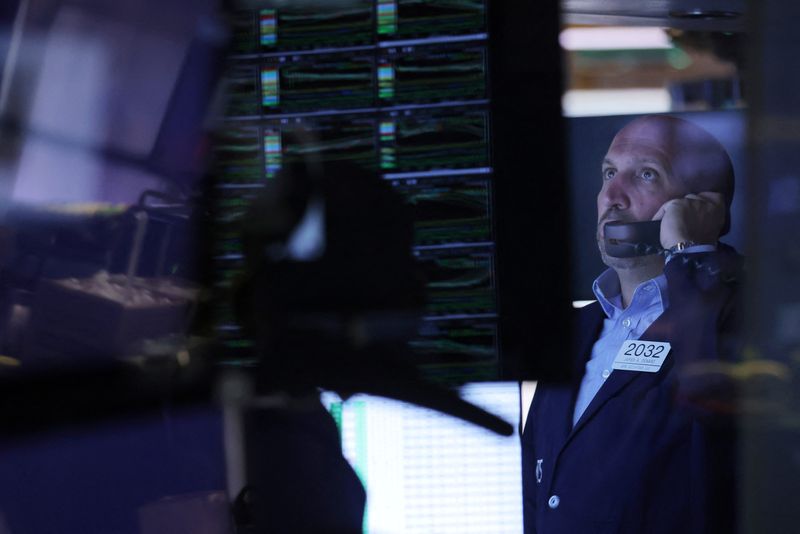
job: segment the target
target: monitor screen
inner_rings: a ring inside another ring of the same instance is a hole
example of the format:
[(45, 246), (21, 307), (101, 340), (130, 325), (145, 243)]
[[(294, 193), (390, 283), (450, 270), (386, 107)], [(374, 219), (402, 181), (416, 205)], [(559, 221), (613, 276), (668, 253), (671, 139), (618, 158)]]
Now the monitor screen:
[[(537, 372), (530, 354), (544, 342), (540, 339), (534, 347), (516, 332), (529, 332), (534, 319), (531, 303), (561, 289), (565, 275), (550, 268), (567, 260), (558, 246), (550, 246), (547, 260), (520, 238), (542, 244), (559, 237), (551, 232), (537, 238), (531, 216), (557, 223), (562, 213), (531, 212), (528, 205), (515, 205), (514, 199), (529, 197), (538, 185), (528, 158), (534, 149), (558, 156), (558, 151), (535, 147), (536, 129), (524, 121), (536, 114), (528, 97), (548, 84), (542, 81), (507, 111), (508, 99), (528, 86), (513, 79), (528, 68), (525, 61), (508, 63), (511, 51), (524, 43), (510, 42), (504, 30), (533, 19), (483, 0), (470, 2), (390, 0), (361, 0), (331, 3), (289, 3), (266, 0), (235, 14), (233, 51), (228, 60), (226, 113), (219, 125), (215, 190), (217, 232), (213, 262), (217, 286), (228, 291), (243, 268), (244, 254), (236, 240), (245, 200), (253, 197), (283, 169), (298, 163), (317, 164), (349, 162), (384, 179), (409, 206), (414, 226), (413, 252), (427, 281), (427, 301), (416, 336), (408, 342), (413, 361), (426, 377), (448, 384), (529, 377)], [(246, 363), (250, 340), (246, 339), (224, 297), (220, 299), (217, 330), (229, 351), (224, 362), (239, 365)], [(555, 325), (567, 302), (566, 298), (551, 306)], [(530, 144), (521, 152), (507, 138)], [(566, 187), (551, 181), (550, 190)]]
[[(365, 395), (357, 395), (343, 401), (334, 393), (324, 392), (321, 399), (340, 429), (343, 452), (368, 492), (364, 524), (364, 534), (436, 533), (517, 534), (522, 533), (522, 500), (519, 434), (504, 438), (480, 428), (430, 410), (399, 402)], [(461, 397), (512, 422), (520, 419), (520, 392), (518, 383), (487, 382), (464, 385), (460, 391)]]

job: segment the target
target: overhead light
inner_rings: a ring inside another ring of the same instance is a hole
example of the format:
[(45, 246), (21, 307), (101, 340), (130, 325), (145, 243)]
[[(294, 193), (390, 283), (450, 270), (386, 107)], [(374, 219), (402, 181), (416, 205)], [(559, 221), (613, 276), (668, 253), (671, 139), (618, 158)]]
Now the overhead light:
[(672, 104), (669, 90), (662, 88), (626, 88), (624, 89), (591, 89), (567, 90), (562, 97), (562, 112), (565, 117), (620, 115), (670, 112)]
[(584, 50), (623, 50), (646, 49), (669, 49), (673, 47), (669, 37), (663, 29), (658, 27), (573, 27), (562, 30), (559, 37), (560, 44), (564, 49), (573, 51)]

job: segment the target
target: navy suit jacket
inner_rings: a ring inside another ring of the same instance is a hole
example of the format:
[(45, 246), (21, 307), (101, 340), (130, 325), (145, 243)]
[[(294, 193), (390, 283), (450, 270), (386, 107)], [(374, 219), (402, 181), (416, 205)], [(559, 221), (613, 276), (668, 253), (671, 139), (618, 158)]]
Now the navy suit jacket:
[(672, 350), (657, 373), (614, 370), (573, 428), (572, 417), (576, 395), (592, 347), (601, 329), (604, 315), (598, 302), (581, 309), (575, 327), (575, 380), (571, 385), (538, 385), (522, 437), (525, 534), (651, 533), (680, 534), (735, 531), (736, 463), (735, 433), (732, 418), (724, 416), (727, 382), (708, 372), (708, 363), (735, 357), (738, 340), (737, 297), (741, 267), (740, 256), (723, 244), (718, 252), (688, 255), (674, 259), (664, 268), (668, 283), (669, 307), (639, 339), (670, 342)]

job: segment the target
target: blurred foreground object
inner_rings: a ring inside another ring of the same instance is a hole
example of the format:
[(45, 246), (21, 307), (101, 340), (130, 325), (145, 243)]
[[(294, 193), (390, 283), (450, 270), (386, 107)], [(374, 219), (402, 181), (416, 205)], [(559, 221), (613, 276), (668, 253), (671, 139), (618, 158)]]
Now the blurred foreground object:
[(260, 359), (257, 386), (260, 391), (286, 391), (303, 395), (320, 387), (348, 395), (355, 392), (371, 393), (427, 406), (510, 436), (511, 427), (488, 413), (461, 400), (453, 391), (423, 381), (413, 363), (406, 343), (414, 333), (424, 302), (424, 279), (412, 255), (412, 222), (406, 207), (387, 183), (366, 170), (348, 164), (316, 164), (286, 166), (263, 190), (243, 219), (243, 247), (245, 254), (245, 272), (236, 293), (236, 310), (241, 324), (253, 339)]
[(223, 491), (211, 491), (165, 497), (157, 501), (146, 504), (139, 509), (140, 534), (232, 534), (231, 523), (228, 501)]

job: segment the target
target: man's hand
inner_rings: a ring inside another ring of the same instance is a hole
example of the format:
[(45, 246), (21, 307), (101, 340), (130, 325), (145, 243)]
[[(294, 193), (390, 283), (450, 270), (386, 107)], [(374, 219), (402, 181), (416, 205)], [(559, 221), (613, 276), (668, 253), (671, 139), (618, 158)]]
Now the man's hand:
[(703, 192), (695, 194), (689, 194), (682, 198), (673, 199), (664, 203), (654, 216), (652, 220), (661, 220), (660, 238), (662, 247), (668, 249), (681, 242), (692, 242), (696, 244), (715, 244), (724, 225), (726, 209), (724, 196), (720, 193), (710, 192)]

